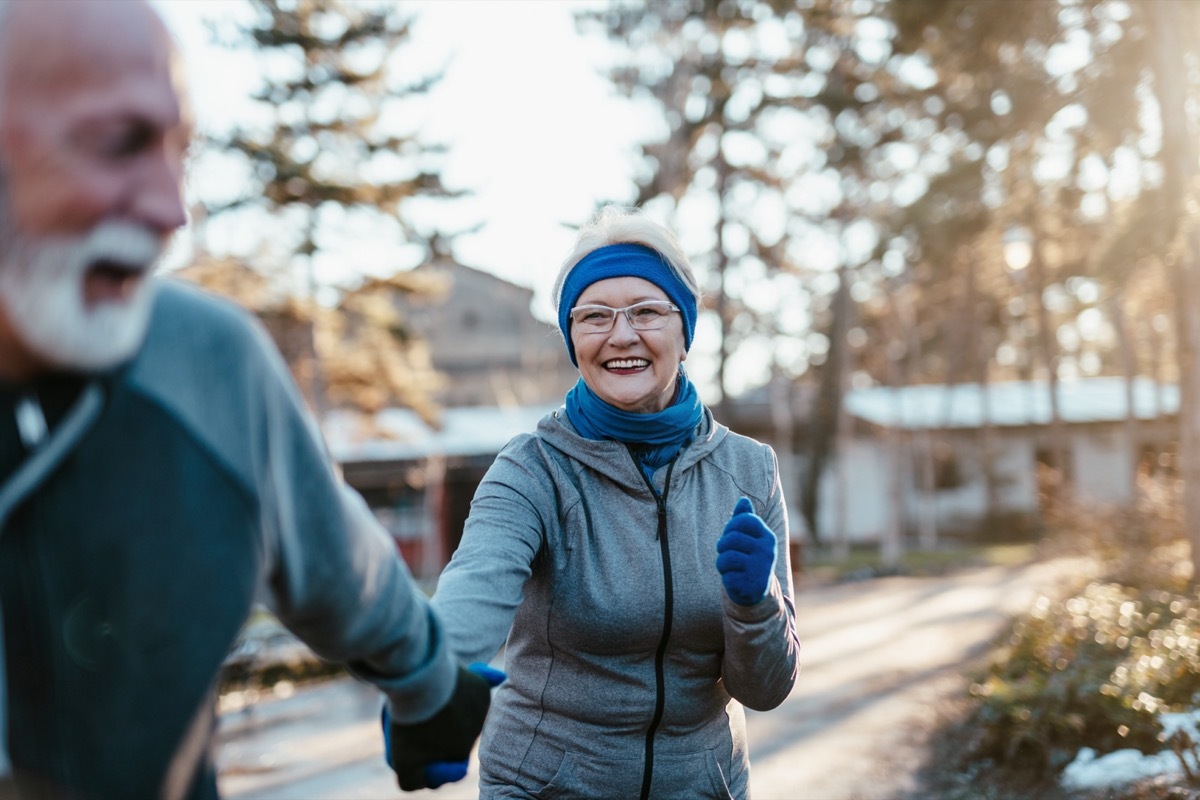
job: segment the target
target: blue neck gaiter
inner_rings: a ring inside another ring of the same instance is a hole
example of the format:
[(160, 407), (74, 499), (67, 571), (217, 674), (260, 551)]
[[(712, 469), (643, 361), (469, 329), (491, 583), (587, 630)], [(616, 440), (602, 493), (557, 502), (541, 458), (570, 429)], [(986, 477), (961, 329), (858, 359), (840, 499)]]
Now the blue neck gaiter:
[(680, 365), (675, 396), (671, 405), (659, 412), (646, 414), (624, 411), (609, 404), (596, 395), (581, 378), (567, 394), (565, 404), (568, 417), (575, 430), (586, 438), (596, 440), (611, 440), (634, 445), (634, 450), (645, 473), (651, 478), (654, 471), (670, 462), (686, 444), (692, 440), (703, 413), (703, 407), (694, 386)]

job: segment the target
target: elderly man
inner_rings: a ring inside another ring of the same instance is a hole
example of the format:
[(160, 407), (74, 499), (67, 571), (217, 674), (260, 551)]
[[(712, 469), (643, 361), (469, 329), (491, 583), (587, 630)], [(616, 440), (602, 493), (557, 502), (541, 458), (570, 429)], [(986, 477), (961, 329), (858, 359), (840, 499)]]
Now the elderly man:
[(458, 665), (447, 651), (437, 619), (363, 502), (337, 481), (280, 358), (253, 319), (232, 305), (151, 274), (164, 245), (185, 220), (180, 183), (190, 130), (171, 40), (159, 17), (146, 3), (0, 0), (0, 614), (3, 624), (0, 694), (0, 793), (79, 797), (216, 797), (217, 787), (211, 761), (214, 678), (257, 597), (268, 597), (280, 619), (318, 653), (382, 689), (391, 718), (389, 754), (403, 789), (435, 783), (425, 765), (466, 759), (487, 711), (490, 681)]

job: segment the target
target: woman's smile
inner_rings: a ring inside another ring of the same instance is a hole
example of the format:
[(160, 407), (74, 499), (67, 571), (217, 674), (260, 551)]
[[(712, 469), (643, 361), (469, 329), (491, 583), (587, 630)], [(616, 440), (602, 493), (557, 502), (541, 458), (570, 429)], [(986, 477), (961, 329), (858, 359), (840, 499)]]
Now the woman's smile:
[(604, 365), (606, 369), (623, 374), (630, 374), (638, 372), (650, 366), (650, 362), (645, 359), (615, 359), (608, 362)]

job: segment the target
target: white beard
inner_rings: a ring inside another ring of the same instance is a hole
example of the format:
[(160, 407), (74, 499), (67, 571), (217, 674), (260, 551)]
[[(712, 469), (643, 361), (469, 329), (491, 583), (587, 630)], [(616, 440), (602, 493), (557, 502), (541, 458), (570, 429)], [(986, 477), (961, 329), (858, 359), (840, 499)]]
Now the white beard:
[[(149, 275), (164, 248), (158, 236), (143, 226), (123, 221), (105, 220), (83, 235), (30, 239), (9, 230), (0, 252), (0, 304), (15, 332), (29, 350), (55, 367), (88, 371), (105, 369), (133, 357), (144, 338), (153, 304)], [(143, 273), (131, 296), (120, 301), (100, 301), (87, 308), (84, 299), (84, 283), (89, 267), (102, 260), (130, 265)]]

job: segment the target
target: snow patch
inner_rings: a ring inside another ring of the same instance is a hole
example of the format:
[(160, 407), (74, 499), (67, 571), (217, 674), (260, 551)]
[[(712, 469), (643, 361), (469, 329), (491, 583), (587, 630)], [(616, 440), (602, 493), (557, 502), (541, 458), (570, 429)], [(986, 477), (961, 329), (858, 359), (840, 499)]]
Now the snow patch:
[[(1183, 771), (1178, 757), (1169, 749), (1156, 754), (1146, 755), (1135, 749), (1126, 749), (1113, 752), (1100, 757), (1090, 748), (1082, 748), (1072, 763), (1064, 770), (1060, 784), (1067, 789), (1089, 789), (1129, 783), (1143, 778), (1161, 776), (1182, 776)], [(1160, 718), (1164, 728), (1164, 739), (1168, 739), (1177, 731), (1183, 731), (1192, 737), (1193, 741), (1200, 743), (1200, 710), (1186, 713), (1165, 714)]]

